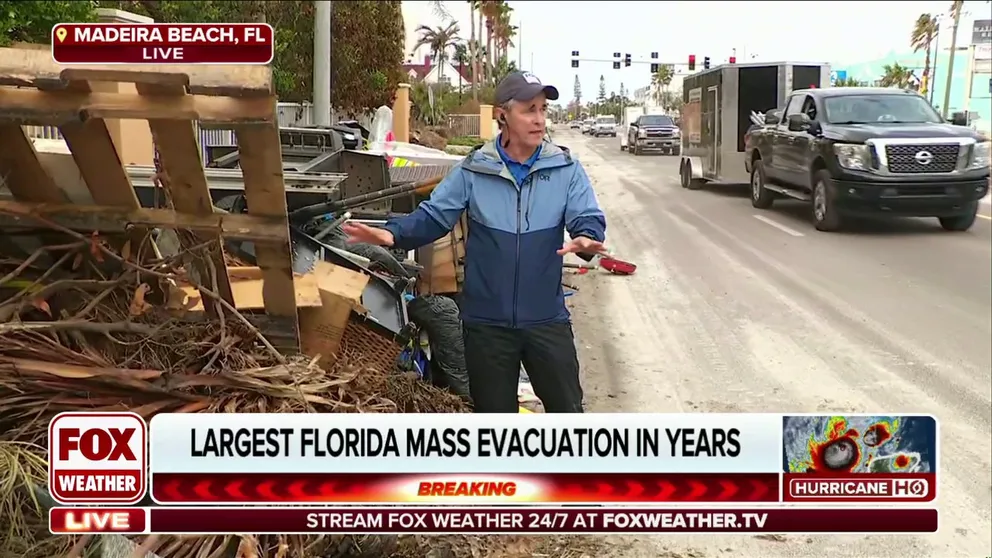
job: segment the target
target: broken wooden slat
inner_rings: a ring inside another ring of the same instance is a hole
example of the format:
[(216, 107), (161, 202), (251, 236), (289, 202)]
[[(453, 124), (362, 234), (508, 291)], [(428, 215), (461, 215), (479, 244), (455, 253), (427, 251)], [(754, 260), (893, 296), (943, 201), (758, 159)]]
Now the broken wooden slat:
[(31, 202), (51, 202), (58, 203), (68, 201), (67, 197), (43, 168), (32, 143), (21, 126), (10, 122), (0, 122), (0, 174), (0, 183), (4, 183), (17, 200)]
[[(244, 181), (247, 206), (250, 214), (282, 217), (288, 231), (287, 206), (283, 177), (281, 154), (277, 124), (273, 122), (267, 125), (236, 128), (236, 132)], [(292, 266), (292, 254), (287, 232), (286, 238), (269, 242), (256, 242), (255, 247), (256, 261), (264, 276), (264, 296), (266, 313), (272, 316), (291, 317), (298, 328), (298, 320), (295, 301)], [(272, 108), (275, 113), (275, 99), (271, 98)]]
[(134, 95), (125, 93), (62, 91), (24, 89), (0, 87), (0, 119), (18, 121), (23, 124), (36, 125), (62, 125), (91, 118), (198, 120), (216, 123), (239, 124), (271, 121), (272, 105), (270, 99), (262, 98), (241, 99), (200, 95)]
[[(200, 151), (193, 122), (178, 120), (167, 120), (155, 118), (148, 121), (155, 145), (159, 153), (163, 169), (167, 179), (163, 181), (176, 211), (193, 215), (212, 216), (214, 211), (200, 155)], [(217, 276), (218, 294), (229, 303), (234, 303), (233, 297), (222, 251), (222, 245), (217, 235), (194, 235), (194, 240), (197, 244), (213, 240), (219, 240), (209, 251)], [(178, 86), (164, 86), (139, 83), (136, 87), (140, 96), (155, 95), (158, 99), (173, 96), (180, 99), (186, 97), (184, 89)], [(202, 284), (209, 285), (210, 272), (204, 263), (196, 264)]]
[(71, 81), (100, 81), (182, 86), (193, 94), (242, 97), (249, 96), (269, 97), (274, 93), (271, 67), (258, 65), (143, 65), (139, 67), (124, 65), (60, 65), (53, 60), (49, 49), (39, 50), (0, 48), (0, 85), (27, 86), (43, 89), (59, 88)]
[(288, 231), (284, 221), (277, 217), (242, 214), (213, 213), (209, 215), (195, 215), (174, 211), (170, 209), (128, 208), (117, 206), (97, 206), (66, 204), (32, 204), (13, 201), (0, 201), (0, 225), (34, 227), (38, 224), (27, 216), (35, 215), (57, 223), (67, 228), (82, 231), (99, 231), (108, 233), (125, 232), (132, 227), (186, 229), (214, 235), (219, 234), (231, 239), (255, 241), (260, 240), (287, 239)]

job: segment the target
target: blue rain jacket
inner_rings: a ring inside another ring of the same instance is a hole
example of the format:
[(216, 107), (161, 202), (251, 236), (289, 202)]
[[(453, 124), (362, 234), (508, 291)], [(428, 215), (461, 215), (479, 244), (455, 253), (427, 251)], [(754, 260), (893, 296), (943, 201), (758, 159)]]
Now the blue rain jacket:
[(562, 285), (562, 257), (555, 252), (562, 246), (566, 229), (571, 238), (584, 236), (601, 242), (605, 240), (605, 219), (583, 167), (563, 148), (546, 141), (524, 180), (518, 183), (500, 157), (495, 143), (490, 141), (470, 154), (450, 171), (433, 192), (413, 213), (390, 221), (384, 226), (394, 235), (394, 246), (410, 250), (432, 243), (449, 232), (466, 210), (469, 218), (461, 312), (464, 322), (520, 328), (569, 320)]

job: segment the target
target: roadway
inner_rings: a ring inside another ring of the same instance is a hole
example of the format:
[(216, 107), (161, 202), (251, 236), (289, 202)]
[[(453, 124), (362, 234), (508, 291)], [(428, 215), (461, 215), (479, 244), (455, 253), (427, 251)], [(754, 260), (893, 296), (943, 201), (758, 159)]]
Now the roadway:
[(961, 234), (944, 232), (934, 218), (858, 222), (846, 233), (820, 233), (810, 225), (805, 204), (785, 200), (764, 211), (751, 208), (746, 187), (709, 187), (695, 192), (679, 188), (677, 157), (654, 155), (635, 157), (619, 150), (619, 138), (589, 138), (565, 129), (556, 133), (555, 141), (570, 148), (587, 169), (608, 219), (608, 243), (617, 256), (638, 263), (638, 272), (630, 278), (593, 273), (571, 279), (581, 290), (571, 299), (589, 411), (600, 412), (818, 412), (932, 413), (940, 420), (941, 532), (920, 537), (664, 537), (618, 540), (618, 556), (792, 556), (989, 556), (990, 552), (992, 386), (992, 213), (987, 203), (973, 229)]

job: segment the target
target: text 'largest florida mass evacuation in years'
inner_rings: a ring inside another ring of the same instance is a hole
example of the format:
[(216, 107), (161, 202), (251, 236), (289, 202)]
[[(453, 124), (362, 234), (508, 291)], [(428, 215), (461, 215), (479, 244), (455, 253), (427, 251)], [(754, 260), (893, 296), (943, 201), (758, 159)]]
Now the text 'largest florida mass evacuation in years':
[(474, 431), (466, 428), (409, 428), (402, 432), (403, 444), (396, 429), (354, 428), (332, 428), (324, 430), (317, 428), (208, 428), (190, 430), (190, 456), (222, 458), (268, 457), (537, 457), (737, 457), (741, 452), (740, 433), (737, 428), (641, 428), (635, 429), (575, 428), (479, 429)]

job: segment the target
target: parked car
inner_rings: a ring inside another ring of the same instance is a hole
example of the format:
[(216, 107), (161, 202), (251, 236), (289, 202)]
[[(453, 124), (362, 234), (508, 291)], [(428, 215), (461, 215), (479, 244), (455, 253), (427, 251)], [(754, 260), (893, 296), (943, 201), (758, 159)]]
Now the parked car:
[(581, 121), (576, 120), (572, 120), (574, 121), (569, 122), (569, 128), (572, 129), (581, 129), (582, 125)]
[(745, 167), (750, 174), (752, 206), (761, 209), (770, 208), (777, 197), (789, 197), (810, 203), (813, 225), (820, 231), (840, 230), (846, 217), (866, 214), (936, 217), (946, 231), (966, 231), (974, 224), (981, 199), (989, 193), (990, 166), (990, 141), (974, 130), (967, 128), (963, 115), (955, 115), (951, 123), (945, 122), (925, 98), (915, 92), (891, 88), (839, 88), (794, 90), (788, 100), (780, 121), (774, 110), (766, 114), (763, 126), (748, 131), (745, 147)]
[(592, 129), (595, 124), (595, 119), (588, 119), (583, 121), (581, 128), (581, 134), (589, 134), (592, 130)]

